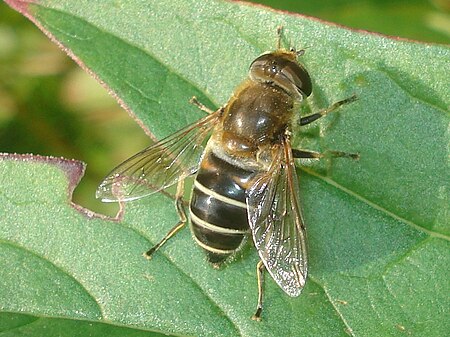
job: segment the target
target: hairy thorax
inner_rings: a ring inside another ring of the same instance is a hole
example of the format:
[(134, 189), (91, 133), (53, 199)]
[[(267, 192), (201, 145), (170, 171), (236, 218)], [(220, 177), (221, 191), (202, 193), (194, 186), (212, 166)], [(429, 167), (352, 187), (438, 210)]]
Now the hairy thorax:
[(221, 131), (217, 135), (217, 139), (222, 145), (226, 153), (232, 156), (249, 158), (257, 156), (260, 152), (265, 151), (270, 148), (273, 144), (278, 142), (280, 138), (290, 126), (294, 101), (284, 90), (265, 83), (258, 83), (251, 81), (247, 81), (239, 88), (226, 107), (222, 121)]

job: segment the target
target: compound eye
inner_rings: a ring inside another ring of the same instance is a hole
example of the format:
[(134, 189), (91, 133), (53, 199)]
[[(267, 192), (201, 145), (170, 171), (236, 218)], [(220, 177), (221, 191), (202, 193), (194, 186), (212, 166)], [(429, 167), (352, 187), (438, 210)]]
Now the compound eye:
[(302, 67), (301, 66), (298, 76), (300, 82), (301, 83), (296, 86), (307, 96), (310, 96), (312, 92), (312, 86), (311, 79), (307, 71)]
[(266, 54), (259, 57), (251, 64), (250, 69), (250, 76), (264, 82), (269, 82), (273, 80), (280, 72), (280, 66), (279, 64), (272, 54)]
[(282, 55), (266, 54), (257, 58), (250, 66), (250, 77), (255, 80), (267, 83), (271, 83), (286, 90), (289, 94), (303, 96), (309, 96), (312, 91), (312, 87), (311, 80), (306, 70), (298, 63)]
[(278, 73), (280, 71), (279, 68), (278, 64), (274, 61), (272, 61), (271, 66), (269, 68), (270, 72), (274, 74)]
[(312, 92), (312, 85), (310, 77), (306, 70), (298, 64), (294, 64), (296, 65), (292, 67), (287, 67), (283, 68), (282, 73), (285, 78), (289, 80), (289, 82), (293, 84), (299, 93), (306, 96), (310, 96)]
[(270, 54), (263, 54), (254, 60), (250, 66), (250, 69), (255, 68), (261, 68), (266, 66), (272, 63), (274, 63)]

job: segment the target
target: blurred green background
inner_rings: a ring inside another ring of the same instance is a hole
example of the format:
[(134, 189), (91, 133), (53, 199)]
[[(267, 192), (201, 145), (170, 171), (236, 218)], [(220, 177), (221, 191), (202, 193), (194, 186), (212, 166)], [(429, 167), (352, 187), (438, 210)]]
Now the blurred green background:
[[(1, 1), (0, 6), (0, 152), (29, 153), (78, 159), (88, 164), (85, 177), (75, 191), (74, 202), (98, 212), (114, 215), (118, 207), (113, 204), (103, 204), (95, 199), (96, 187), (107, 172), (123, 160), (149, 144), (149, 140), (139, 128), (97, 82), (86, 74), (30, 22)], [(257, 2), (276, 8), (304, 14), (358, 29), (363, 29), (427, 42), (448, 44), (450, 40), (450, 2), (442, 0), (429, 1), (423, 0), (376, 0), (359, 1), (332, 0), (312, 1), (308, 0), (290, 1), (265, 0)]]

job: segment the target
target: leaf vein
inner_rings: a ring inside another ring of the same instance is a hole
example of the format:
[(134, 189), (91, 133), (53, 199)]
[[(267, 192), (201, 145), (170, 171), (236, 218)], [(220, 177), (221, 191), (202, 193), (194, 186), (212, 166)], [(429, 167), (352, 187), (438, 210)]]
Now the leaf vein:
[(317, 173), (312, 170), (305, 167), (300, 166), (299, 168), (303, 171), (324, 181), (325, 182), (363, 202), (377, 210), (378, 210), (389, 216), (397, 221), (402, 222), (410, 226), (419, 231), (427, 234), (431, 237), (434, 237), (450, 241), (450, 237), (444, 234), (438, 233), (431, 230), (425, 228), (411, 221), (401, 217), (381, 206), (373, 202), (361, 195), (341, 185), (335, 181), (331, 179)]
[(54, 268), (64, 274), (71, 279), (81, 287), (86, 293), (96, 304), (98, 308), (100, 315), (99, 319), (104, 318), (104, 311), (102, 307), (95, 298), (82, 283), (67, 271), (63, 268), (44, 256), (42, 256), (36, 252), (25, 247), (16, 242), (10, 241), (11, 240), (0, 239), (0, 244), (9, 245), (18, 249), (25, 251), (25, 252), (51, 264)]
[[(313, 280), (313, 281), (323, 289), (325, 295), (329, 301), (329, 302), (338, 316), (342, 321), (342, 322), (346, 328), (346, 332), (351, 336), (355, 336), (355, 335), (352, 328), (350, 326), (339, 309), (335, 304), (330, 295), (324, 286), (317, 282)], [(311, 280), (311, 277), (308, 278)]]

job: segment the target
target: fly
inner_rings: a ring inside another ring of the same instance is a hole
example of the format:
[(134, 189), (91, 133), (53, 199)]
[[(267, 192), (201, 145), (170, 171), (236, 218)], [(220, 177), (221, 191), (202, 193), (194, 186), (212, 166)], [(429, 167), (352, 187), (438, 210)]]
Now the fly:
[[(280, 47), (281, 29), (278, 29), (278, 48), (274, 51), (261, 55), (251, 63), (248, 78), (239, 85), (226, 105), (215, 111), (210, 110), (195, 99), (191, 101), (207, 114), (201, 119), (143, 150), (113, 169), (100, 185), (97, 191), (97, 197), (106, 202), (135, 200), (162, 190), (177, 183), (175, 203), (179, 221), (160, 242), (146, 252), (145, 256), (149, 258), (169, 239), (185, 226), (189, 215), (190, 227), (195, 241), (205, 251), (208, 261), (218, 267), (237, 253), (250, 235), (261, 260), (257, 263), (258, 299), (254, 320), (260, 320), (263, 305), (263, 273), (265, 268), (281, 289), (290, 296), (297, 297), (305, 286), (308, 270), (306, 232), (299, 201), (299, 191), (294, 162), (294, 158), (322, 158), (324, 154), (291, 148), (291, 134), (294, 127), (308, 124), (346, 104), (355, 101), (356, 95), (337, 102), (328, 108), (298, 119), (295, 107), (312, 94), (312, 84), (308, 71), (296, 60), (305, 50), (284, 49)], [(183, 204), (184, 178), (195, 175), (188, 211)], [(331, 152), (332, 156), (356, 158), (359, 155), (340, 152)]]

